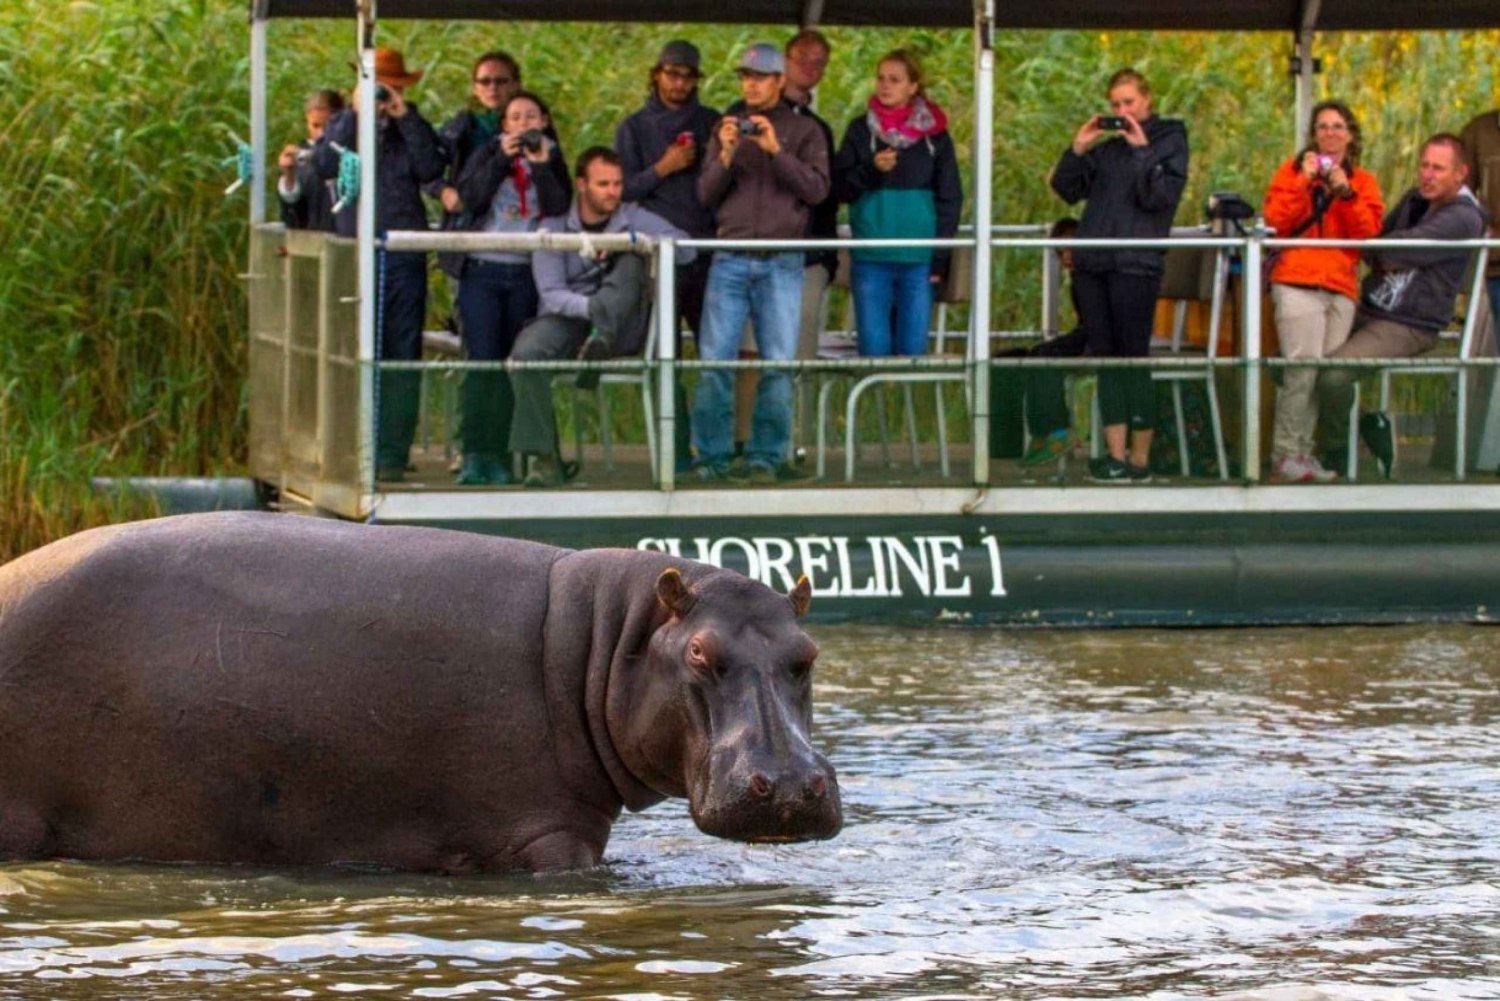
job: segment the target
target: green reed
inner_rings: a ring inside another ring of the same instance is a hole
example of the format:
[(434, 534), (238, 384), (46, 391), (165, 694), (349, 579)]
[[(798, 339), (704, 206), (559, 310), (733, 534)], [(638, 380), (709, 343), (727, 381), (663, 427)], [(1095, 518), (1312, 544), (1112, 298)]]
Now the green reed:
[[(138, 503), (92, 496), (92, 475), (213, 475), (242, 471), (245, 439), (245, 301), (239, 278), (246, 252), (246, 194), (225, 198), (232, 133), (247, 137), (248, 38), (245, 3), (196, 0), (11, 0), (0, 13), (0, 283), (0, 560), (87, 525), (150, 513)], [(1135, 64), (1153, 78), (1160, 112), (1188, 120), (1195, 162), (1179, 222), (1197, 222), (1208, 191), (1233, 188), (1256, 200), (1275, 166), (1292, 148), (1286, 38), (1279, 36), (1032, 32), (1001, 35), (997, 48), (996, 207), (1001, 221), (1047, 221), (1068, 211), (1046, 188), (1045, 175), (1080, 120), (1103, 105), (1102, 80), (1119, 65)], [(787, 31), (737, 26), (539, 25), (390, 22), (380, 36), (429, 72), (412, 96), (436, 124), (464, 103), (471, 56), (491, 47), (508, 48), (523, 60), (527, 85), (547, 97), (568, 151), (612, 140), (614, 128), (645, 96), (647, 70), (661, 42), (678, 36), (696, 40), (705, 55), (704, 99), (720, 108), (736, 97), (732, 57), (750, 40), (785, 37)], [(1408, 183), (1419, 137), (1438, 128), (1455, 128), (1498, 98), (1494, 58), (1500, 31), (1462, 35), (1327, 36), (1321, 40), (1327, 93), (1349, 98), (1364, 116), (1368, 161), (1391, 199)], [(877, 57), (899, 44), (923, 54), (934, 97), (949, 110), (961, 158), (972, 152), (969, 33), (840, 29), (819, 106), (839, 134), (865, 101)], [(300, 136), (301, 97), (316, 86), (347, 86), (355, 35), (349, 21), (276, 23), (270, 32), (271, 152)], [(1007, 258), (997, 267), (996, 324), (1006, 328), (1034, 324), (1038, 299), (1034, 266)]]

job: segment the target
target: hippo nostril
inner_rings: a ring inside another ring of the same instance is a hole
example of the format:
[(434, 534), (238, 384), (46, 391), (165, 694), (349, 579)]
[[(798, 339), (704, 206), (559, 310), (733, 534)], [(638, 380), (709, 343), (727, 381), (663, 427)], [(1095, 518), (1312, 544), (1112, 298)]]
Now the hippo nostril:
[(768, 779), (763, 775), (759, 773), (755, 773), (750, 777), (749, 784), (750, 791), (753, 795), (763, 798), (769, 796), (772, 791), (772, 785)]
[(823, 797), (826, 792), (827, 786), (826, 778), (822, 775), (815, 775), (808, 783), (806, 787), (806, 792), (809, 798), (817, 799)]

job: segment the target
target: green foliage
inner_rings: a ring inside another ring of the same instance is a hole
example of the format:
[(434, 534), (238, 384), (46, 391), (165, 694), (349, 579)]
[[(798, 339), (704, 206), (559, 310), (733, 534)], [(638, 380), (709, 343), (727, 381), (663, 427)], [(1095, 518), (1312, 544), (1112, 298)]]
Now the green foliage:
[[(0, 469), (0, 559), (71, 530), (132, 512), (88, 494), (90, 475), (225, 473), (239, 469), (244, 449), (245, 303), (238, 280), (247, 244), (244, 193), (225, 199), (232, 132), (247, 135), (248, 47), (245, 3), (195, 0), (10, 0), (0, 13), (0, 247)], [(1005, 222), (1045, 222), (1068, 210), (1047, 189), (1045, 175), (1080, 120), (1102, 106), (1102, 83), (1112, 69), (1134, 63), (1154, 80), (1159, 112), (1188, 120), (1194, 161), (1180, 222), (1196, 222), (1208, 191), (1233, 188), (1257, 199), (1277, 162), (1293, 150), (1286, 39), (1281, 36), (1033, 32), (1003, 34), (996, 43), (996, 217)], [(614, 128), (645, 96), (647, 71), (662, 41), (687, 36), (704, 51), (704, 99), (720, 108), (735, 98), (733, 55), (751, 40), (785, 37), (786, 29), (688, 25), (560, 25), (391, 22), (380, 35), (428, 73), (412, 95), (435, 124), (463, 105), (472, 56), (488, 48), (507, 48), (523, 61), (527, 84), (548, 99), (568, 151), (612, 140)], [(1416, 146), (1427, 131), (1456, 128), (1500, 97), (1494, 57), (1500, 31), (1466, 34), (1324, 36), (1325, 91), (1349, 99), (1364, 117), (1367, 158), (1391, 198), (1409, 181)], [(878, 57), (898, 44), (915, 49), (924, 59), (932, 95), (949, 110), (961, 159), (972, 155), (971, 39), (967, 32), (838, 29), (819, 107), (838, 133), (863, 104)], [(274, 23), (270, 33), (271, 151), (301, 135), (301, 101), (308, 90), (350, 82), (355, 36), (352, 21)], [(1021, 254), (1001, 254), (997, 263), (997, 324), (1028, 325), (1038, 309), (1033, 260)]]

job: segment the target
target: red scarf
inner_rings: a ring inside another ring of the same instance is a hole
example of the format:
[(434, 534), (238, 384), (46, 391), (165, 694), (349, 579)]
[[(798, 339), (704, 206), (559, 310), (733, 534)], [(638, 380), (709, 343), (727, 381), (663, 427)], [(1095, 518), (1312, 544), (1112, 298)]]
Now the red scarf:
[(519, 197), (520, 215), (522, 219), (529, 218), (529, 214), (527, 194), (530, 183), (530, 170), (528, 162), (520, 155), (512, 159), (512, 177)]
[(947, 116), (939, 106), (917, 94), (907, 105), (889, 108), (872, 95), (868, 102), (868, 114), (873, 137), (897, 149), (907, 148), (926, 138), (937, 135), (946, 130)]

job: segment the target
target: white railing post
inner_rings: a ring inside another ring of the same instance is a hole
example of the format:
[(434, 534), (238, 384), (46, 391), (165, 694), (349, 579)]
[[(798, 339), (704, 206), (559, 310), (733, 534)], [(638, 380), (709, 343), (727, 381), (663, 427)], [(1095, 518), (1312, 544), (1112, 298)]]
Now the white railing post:
[(1263, 251), (1261, 234), (1255, 231), (1245, 240), (1243, 266), (1244, 305), (1242, 310), (1241, 339), (1244, 387), (1243, 391), (1242, 476), (1250, 484), (1260, 479), (1260, 444), (1261, 306), (1262, 293), (1261, 276)]
[(991, 305), (991, 246), (992, 232), (994, 54), (992, 36), (995, 0), (975, 0), (975, 62), (974, 181), (974, 253), (971, 302), (969, 367), (973, 390), (972, 432), (973, 480), (976, 486), (985, 486), (989, 479), (990, 400), (989, 344)]
[(252, 15), (250, 57), (250, 144), (252, 153), (249, 201), (250, 225), (255, 226), (266, 220), (266, 198), (264, 170), (267, 153), (267, 23), (263, 4), (256, 3)]
[(655, 365), (657, 370), (659, 398), (657, 439), (658, 479), (660, 489), (671, 492), (675, 487), (676, 441), (675, 426), (680, 417), (676, 413), (676, 353), (675, 258), (676, 240), (666, 236), (658, 242), (656, 249), (656, 276), (657, 358)]
[(357, 23), (360, 74), (357, 83), (361, 112), (357, 120), (361, 172), (360, 195), (357, 206), (358, 295), (359, 429), (358, 441), (359, 463), (359, 482), (366, 493), (373, 493), (376, 473), (376, 358), (378, 279), (376, 272), (377, 186), (377, 166), (374, 61), (375, 0), (361, 4), (361, 17)]

